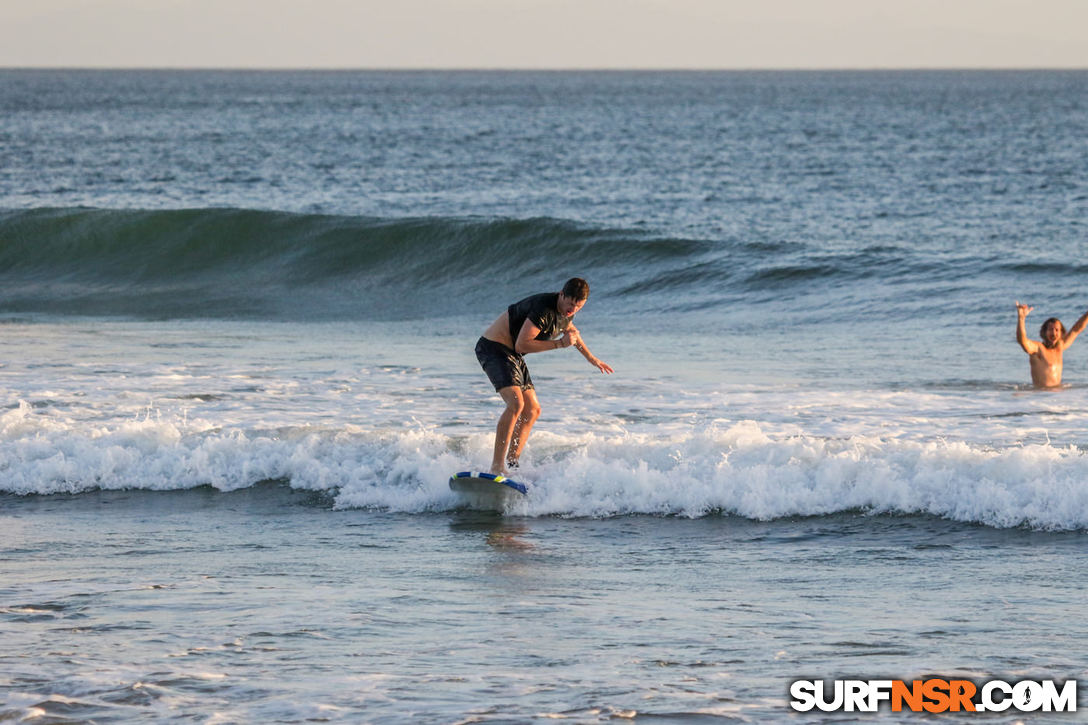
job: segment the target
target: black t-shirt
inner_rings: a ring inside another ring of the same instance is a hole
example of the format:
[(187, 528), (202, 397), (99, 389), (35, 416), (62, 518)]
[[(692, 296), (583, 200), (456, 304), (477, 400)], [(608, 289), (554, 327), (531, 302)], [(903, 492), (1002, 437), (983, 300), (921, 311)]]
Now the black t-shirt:
[(558, 293), (543, 293), (528, 297), (509, 306), (508, 310), (511, 338), (516, 348), (518, 336), (525, 321), (529, 320), (541, 330), (536, 340), (545, 340), (554, 338), (565, 330), (569, 319), (560, 315), (558, 311)]

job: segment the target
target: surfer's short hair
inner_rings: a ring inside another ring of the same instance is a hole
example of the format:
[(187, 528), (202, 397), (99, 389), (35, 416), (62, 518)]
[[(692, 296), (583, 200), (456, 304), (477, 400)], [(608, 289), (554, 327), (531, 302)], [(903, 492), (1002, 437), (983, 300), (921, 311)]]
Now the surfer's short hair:
[(1062, 322), (1057, 317), (1052, 317), (1044, 321), (1040, 328), (1040, 337), (1045, 337), (1045, 330), (1048, 325), (1052, 323), (1056, 323), (1063, 338), (1066, 336), (1066, 330)]
[(577, 301), (582, 301), (588, 299), (589, 293), (589, 286), (587, 281), (581, 278), (574, 277), (566, 282), (562, 290), (562, 294), (568, 298)]

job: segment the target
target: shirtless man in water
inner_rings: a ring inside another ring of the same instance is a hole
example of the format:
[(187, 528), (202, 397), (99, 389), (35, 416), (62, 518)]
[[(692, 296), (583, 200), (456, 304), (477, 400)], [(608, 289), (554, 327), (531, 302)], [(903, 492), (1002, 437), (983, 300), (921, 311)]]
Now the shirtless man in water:
[(1025, 326), (1025, 318), (1034, 308), (1016, 301), (1018, 314), (1017, 341), (1029, 357), (1032, 380), (1035, 387), (1040, 388), (1056, 387), (1061, 384), (1063, 355), (1063, 351), (1069, 347), (1088, 323), (1088, 312), (1081, 316), (1068, 333), (1058, 318), (1050, 318), (1044, 322), (1040, 329), (1041, 342), (1028, 339)]
[(533, 295), (511, 305), (487, 329), (476, 344), (476, 355), (485, 372), (507, 406), (497, 424), (491, 473), (506, 474), (506, 467), (517, 467), (520, 456), (531, 430), (541, 411), (523, 355), (573, 346), (593, 365), (608, 375), (614, 369), (591, 354), (571, 320), (588, 299), (589, 287), (585, 280), (573, 277), (564, 286), (561, 292)]

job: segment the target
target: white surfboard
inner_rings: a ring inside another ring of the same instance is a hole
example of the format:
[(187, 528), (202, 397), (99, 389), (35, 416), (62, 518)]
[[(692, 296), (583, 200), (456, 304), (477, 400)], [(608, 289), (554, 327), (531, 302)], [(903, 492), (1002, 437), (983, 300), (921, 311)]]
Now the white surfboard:
[(453, 474), (448, 481), (450, 489), (460, 494), (473, 506), (485, 508), (498, 508), (510, 502), (525, 498), (529, 491), (529, 485), (500, 475), (483, 472), (466, 471)]

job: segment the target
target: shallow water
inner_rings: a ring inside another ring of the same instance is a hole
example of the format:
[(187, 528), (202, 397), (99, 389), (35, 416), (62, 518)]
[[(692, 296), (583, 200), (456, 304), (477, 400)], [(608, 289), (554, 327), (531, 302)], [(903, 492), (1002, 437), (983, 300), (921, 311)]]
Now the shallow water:
[(510, 517), (478, 512), (407, 514), (330, 510), (330, 499), (269, 482), (227, 494), (204, 488), (168, 493), (137, 491), (4, 499), (4, 602), (7, 713), (110, 722), (194, 717), (218, 722), (323, 720), (376, 722), (518, 721), (562, 717), (585, 723), (618, 718), (758, 722), (785, 716), (788, 682), (801, 677), (1005, 674), (1010, 677), (1079, 676), (1085, 631), (1076, 625), (1085, 590), (1081, 536), (986, 528), (925, 517), (868, 516), (854, 513), (759, 522), (733, 517), (684, 518), (636, 516), (602, 520)]

